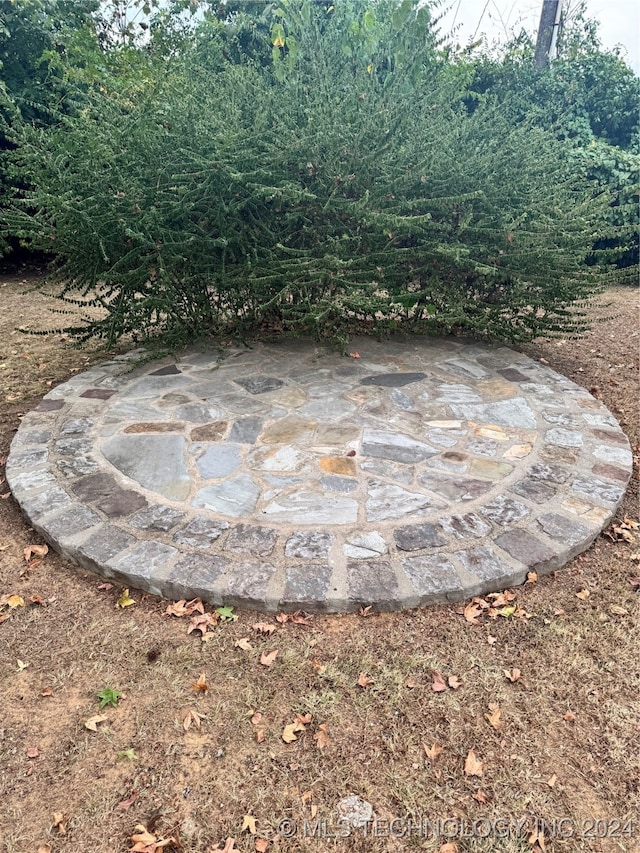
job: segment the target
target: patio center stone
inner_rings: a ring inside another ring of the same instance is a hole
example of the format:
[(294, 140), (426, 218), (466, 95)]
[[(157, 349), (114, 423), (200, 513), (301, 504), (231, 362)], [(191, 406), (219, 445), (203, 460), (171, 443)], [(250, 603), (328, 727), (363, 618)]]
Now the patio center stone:
[(6, 471), (10, 488), (33, 528), (66, 557), (102, 575), (168, 597), (201, 597), (210, 602), (274, 610), (343, 611), (371, 605), (379, 609), (396, 609), (454, 600), (523, 583), (530, 571), (552, 572), (589, 546), (614, 513), (630, 477), (632, 458), (628, 442), (613, 416), (582, 387), (511, 349), (455, 339), (414, 338), (402, 341), (354, 340), (357, 360), (304, 341), (246, 347), (193, 347), (177, 358), (149, 363), (143, 350), (120, 356), (55, 388), (23, 420), (11, 446)]

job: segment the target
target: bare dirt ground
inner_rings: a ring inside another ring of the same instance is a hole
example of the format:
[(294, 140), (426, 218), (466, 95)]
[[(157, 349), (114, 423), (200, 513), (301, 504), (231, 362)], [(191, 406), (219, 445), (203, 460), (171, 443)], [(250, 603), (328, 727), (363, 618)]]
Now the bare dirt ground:
[[(198, 630), (186, 633), (193, 617), (166, 615), (168, 603), (131, 590), (132, 605), (117, 607), (122, 590), (61, 560), (55, 553), (25, 561), (23, 548), (40, 544), (2, 482), (0, 488), (0, 643), (0, 850), (10, 853), (117, 853), (121, 851), (368, 851), (571, 851), (640, 851), (640, 709), (639, 598), (638, 478), (631, 484), (613, 529), (561, 572), (515, 589), (515, 614), (498, 616), (499, 599), (472, 624), (457, 605), (390, 615), (316, 616), (296, 623), (244, 611), (212, 626), (205, 641)], [(55, 302), (32, 290), (40, 276), (25, 272), (0, 275), (0, 458), (3, 462), (21, 417), (52, 386), (106, 355), (89, 346), (75, 349), (63, 335), (24, 336), (15, 326), (46, 329), (64, 319), (47, 314)], [(582, 340), (538, 341), (524, 349), (594, 392), (619, 419), (637, 455), (640, 451), (638, 293), (615, 287), (591, 307), (592, 316), (607, 318)], [(377, 821), (346, 838), (335, 804), (351, 792), (372, 803)], [(101, 709), (98, 693), (109, 689), (114, 702)]]

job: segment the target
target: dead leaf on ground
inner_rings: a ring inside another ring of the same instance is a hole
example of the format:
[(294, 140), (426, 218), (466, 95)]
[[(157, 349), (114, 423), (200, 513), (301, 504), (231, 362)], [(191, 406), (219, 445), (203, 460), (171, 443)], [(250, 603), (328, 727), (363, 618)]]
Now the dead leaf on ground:
[(116, 603), (116, 608), (124, 608), (135, 605), (135, 600), (132, 599), (129, 594), (129, 589), (125, 589), (122, 593), (118, 599)]
[(139, 795), (139, 792), (134, 790), (129, 796), (122, 800), (116, 805), (116, 810), (127, 811), (130, 807), (137, 799)]
[(32, 759), (37, 758), (40, 754), (39, 748), (37, 746), (33, 746), (26, 749), (27, 758)]
[(503, 672), (505, 676), (510, 682), (514, 683), (519, 680), (520, 680), (521, 676), (521, 672), (518, 668), (514, 668), (510, 670), (504, 668)]
[(192, 709), (187, 709), (183, 714), (183, 727), (186, 732), (192, 724), (199, 730), (201, 726), (201, 720), (206, 716), (203, 714), (201, 714)]
[(432, 669), (431, 673), (432, 679), (432, 683), (431, 687), (434, 692), (442, 692), (447, 690), (447, 686), (441, 673)]
[(366, 672), (361, 672), (358, 679), (357, 683), (360, 687), (365, 688), (369, 686), (374, 683), (374, 679), (372, 679)]
[(85, 728), (91, 731), (97, 732), (97, 726), (108, 719), (107, 715), (102, 714), (98, 714), (88, 719), (84, 724)]
[(538, 576), (537, 572), (534, 570), (529, 572), (528, 571), (526, 583), (532, 584), (538, 581)]
[(447, 842), (440, 847), (438, 853), (458, 853), (458, 846), (456, 842)]
[(574, 713), (570, 711), (567, 711), (563, 716), (564, 721), (574, 722), (576, 718)]
[(502, 719), (502, 710), (498, 707), (496, 707), (492, 709), (491, 708), (490, 713), (485, 713), (484, 717), (487, 721), (491, 727), (497, 730), (501, 729), (504, 725), (504, 721)]
[(433, 761), (443, 752), (443, 748), (434, 742), (431, 747), (427, 747), (427, 746), (423, 744), (424, 750), (429, 760)]
[(55, 812), (53, 815), (53, 826), (58, 829), (58, 833), (61, 835), (65, 835), (67, 831), (66, 824), (64, 818), (64, 814), (61, 812)]
[(245, 814), (242, 822), (241, 832), (247, 831), (252, 834), (256, 834), (256, 820), (255, 816), (249, 814)]
[(269, 652), (263, 652), (260, 658), (260, 664), (266, 667), (271, 667), (275, 660), (278, 654), (278, 650), (273, 650)]
[(165, 611), (166, 615), (174, 616), (179, 618), (185, 616), (190, 616), (196, 611), (203, 615), (205, 611), (203, 602), (198, 597), (189, 601), (183, 599), (168, 605)]
[(189, 634), (196, 630), (201, 632), (201, 636), (204, 638), (208, 633), (209, 627), (215, 625), (218, 619), (217, 614), (207, 613), (198, 613), (192, 617), (187, 628), (187, 634)]
[(255, 847), (256, 853), (266, 853), (269, 845), (269, 840), (262, 838), (255, 838)]
[(12, 609), (26, 605), (21, 595), (15, 594), (11, 594), (13, 595), (3, 596), (0, 600), (0, 606), (8, 605)]
[(318, 729), (314, 736), (318, 749), (323, 749), (329, 744), (330, 740), (327, 729), (327, 724), (323, 724), (318, 725)]
[(193, 683), (193, 689), (198, 693), (202, 692), (206, 694), (209, 689), (208, 685), (206, 682), (206, 678), (204, 673), (202, 673), (199, 678), (197, 682)]
[(464, 608), (463, 614), (465, 619), (469, 624), (476, 625), (480, 624), (478, 617), (482, 615), (483, 610), (474, 600)]
[(244, 651), (251, 651), (253, 647), (251, 645), (248, 637), (244, 637), (239, 639), (234, 642), (234, 646), (239, 648)]
[(484, 765), (485, 764), (476, 757), (474, 750), (470, 750), (465, 760), (464, 771), (465, 776), (483, 776)]
[(257, 633), (267, 635), (273, 634), (276, 630), (276, 626), (269, 623), (261, 622), (262, 623), (257, 623), (252, 626), (253, 630)]
[(463, 684), (463, 683), (456, 675), (452, 675), (448, 677), (447, 682), (448, 685), (451, 689), (456, 690), (460, 688)]
[(583, 588), (576, 593), (576, 597), (577, 597), (582, 600), (587, 600), (590, 596), (590, 590), (587, 588)]
[(112, 589), (113, 589), (113, 584), (108, 582), (104, 582), (97, 585), (97, 589), (99, 590), (108, 591)]
[(297, 722), (286, 725), (281, 736), (283, 741), (286, 743), (290, 743), (297, 740), (297, 733), (303, 731), (304, 731), (304, 726)]
[(552, 788), (555, 786), (557, 779), (557, 775), (553, 774), (547, 782), (547, 785)]
[(472, 796), (478, 802), (482, 804), (488, 804), (490, 801), (490, 799), (486, 792), (482, 789), (478, 789)]
[(228, 836), (223, 848), (218, 843), (211, 847), (209, 853), (238, 853), (237, 848), (235, 848), (235, 839)]
[(372, 605), (369, 605), (365, 607), (360, 607), (359, 611), (359, 615), (364, 618), (365, 618), (370, 615), (371, 615), (372, 609)]
[(23, 551), (24, 558), (27, 563), (31, 560), (33, 556), (37, 557), (42, 558), (48, 553), (49, 549), (45, 543), (41, 545), (33, 545), (25, 547)]
[(47, 844), (43, 845), (40, 845), (37, 850), (37, 853), (51, 853), (52, 850), (51, 845)]

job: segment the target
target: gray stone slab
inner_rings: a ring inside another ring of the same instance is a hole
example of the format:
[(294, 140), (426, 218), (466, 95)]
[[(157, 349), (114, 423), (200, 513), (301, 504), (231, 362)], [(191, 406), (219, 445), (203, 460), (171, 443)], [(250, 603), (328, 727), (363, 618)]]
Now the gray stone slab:
[(233, 424), (227, 441), (243, 444), (254, 444), (261, 432), (264, 422), (263, 418), (256, 416), (251, 416), (239, 419)]
[[(466, 573), (494, 587), (498, 583), (508, 586), (512, 584), (521, 584), (525, 578), (525, 570), (514, 568), (499, 557), (489, 544), (476, 547), (457, 551), (455, 555)], [(468, 594), (477, 594), (478, 589), (473, 588), (468, 590)], [(512, 531), (509, 531), (499, 538), (509, 537)], [(465, 586), (469, 586), (468, 582)]]
[(581, 447), (583, 443), (582, 433), (578, 431), (561, 428), (554, 428), (546, 432), (544, 440), (548, 444), (557, 445), (563, 447)]
[(116, 435), (103, 444), (102, 452), (105, 458), (118, 470), (144, 487), (169, 499), (178, 501), (187, 499), (191, 488), (191, 482), (185, 460), (185, 442), (182, 436), (170, 434)]
[(499, 425), (505, 427), (532, 429), (536, 429), (536, 419), (532, 410), (524, 398), (519, 397), (487, 404), (451, 404), (450, 408), (455, 417), (476, 422)]
[(500, 527), (514, 523), (526, 517), (530, 514), (530, 510), (525, 506), (519, 502), (504, 495), (498, 495), (480, 507), (479, 511), (487, 518)]
[(570, 476), (570, 471), (563, 467), (551, 464), (537, 463), (532, 466), (529, 470), (529, 474), (532, 478), (558, 484), (562, 484), (566, 483)]
[(402, 566), (413, 587), (420, 599), (419, 603), (423, 604), (427, 603), (431, 604), (440, 603), (462, 597), (463, 589), (461, 582), (450, 559), (443, 554), (408, 556), (402, 560)]
[(529, 476), (524, 478), (510, 488), (510, 491), (515, 493), (537, 504), (551, 500), (556, 495), (556, 489), (550, 483)]
[(396, 575), (389, 560), (349, 560), (346, 567), (347, 589), (347, 601), (350, 609), (359, 605), (372, 605), (386, 609), (398, 609), (399, 586)]
[(240, 457), (240, 448), (236, 445), (222, 443), (207, 446), (205, 452), (197, 460), (196, 464), (200, 477), (204, 480), (223, 478), (235, 473), (239, 470), (241, 462)]
[(595, 532), (593, 528), (588, 528), (578, 523), (575, 519), (571, 519), (556, 513), (548, 513), (537, 518), (537, 521), (541, 528), (547, 536), (562, 543), (566, 543), (573, 547), (573, 546), (590, 541), (594, 538)]
[(414, 373), (386, 373), (365, 377), (360, 380), (360, 385), (370, 385), (383, 387), (398, 388), (403, 387), (409, 384), (421, 381), (426, 378), (426, 373), (416, 372)]
[(71, 504), (71, 499), (65, 490), (57, 486), (53, 486), (43, 491), (35, 493), (24, 497), (21, 501), (21, 507), (25, 515), (32, 520), (38, 520), (46, 515), (57, 511)]
[(321, 531), (299, 531), (292, 534), (288, 539), (285, 545), (285, 556), (303, 559), (313, 560), (325, 558), (328, 556), (333, 540), (333, 536), (329, 532)]
[(594, 477), (577, 477), (572, 484), (572, 490), (577, 493), (585, 495), (590, 499), (594, 499), (607, 503), (616, 503), (621, 499), (624, 494), (624, 489), (616, 485), (604, 481)]
[(121, 488), (110, 474), (100, 473), (86, 476), (70, 484), (70, 488), (79, 500), (92, 504), (109, 517), (117, 517), (129, 515), (147, 505), (146, 501), (143, 496), (132, 490), (125, 490)]
[(513, 557), (525, 565), (528, 570), (535, 570), (539, 572), (545, 572), (552, 571), (562, 560), (558, 561), (558, 554), (535, 536), (523, 529), (516, 528), (505, 532), (496, 539), (496, 544)]
[(51, 540), (55, 541), (63, 553), (67, 552), (67, 547), (69, 540), (86, 530), (101, 523), (101, 518), (87, 507), (74, 505), (54, 516), (47, 517), (42, 523), (43, 528)]
[(189, 402), (178, 407), (175, 413), (177, 418), (191, 423), (204, 424), (217, 420), (223, 417), (223, 411), (220, 407), (203, 403), (199, 403)]
[(251, 554), (255, 556), (268, 556), (273, 552), (278, 536), (277, 531), (271, 528), (260, 527), (255, 525), (240, 524), (232, 529), (224, 546), (225, 550), (241, 554)]
[(429, 445), (403, 434), (386, 431), (381, 431), (365, 428), (363, 432), (362, 443), (362, 455), (369, 456), (405, 463), (414, 464), (436, 455), (438, 451)]
[(59, 429), (59, 434), (64, 436), (78, 434), (84, 434), (92, 430), (94, 423), (93, 419), (85, 418), (74, 418), (63, 422)]
[(214, 519), (203, 516), (196, 516), (186, 525), (174, 534), (173, 539), (177, 544), (190, 546), (194, 548), (208, 548), (212, 546), (225, 531), (229, 529), (230, 525), (227, 521)]
[(425, 549), (442, 547), (448, 544), (448, 540), (438, 528), (434, 524), (428, 523), (414, 524), (398, 528), (394, 532), (394, 539), (398, 548), (404, 551), (413, 551)]
[(348, 493), (356, 489), (359, 486), (357, 480), (335, 475), (328, 475), (320, 479), (320, 484), (323, 489), (327, 489), (330, 491), (342, 493)]
[(240, 474), (219, 484), (205, 487), (199, 490), (192, 500), (192, 505), (196, 507), (202, 507), (218, 513), (236, 518), (250, 515), (255, 508), (260, 493), (260, 489), (249, 474)]
[(198, 553), (187, 553), (179, 557), (173, 565), (166, 577), (162, 582), (162, 593), (164, 597), (176, 600), (198, 598), (213, 604), (222, 604), (222, 598), (216, 590), (216, 582), (229, 568), (230, 560), (219, 555), (205, 555)]
[(397, 408), (404, 411), (409, 411), (415, 408), (415, 400), (407, 394), (395, 386), (389, 393), (389, 397), (393, 405)]
[(129, 524), (133, 529), (163, 532), (167, 532), (181, 522), (185, 517), (185, 513), (166, 505), (157, 504), (148, 507), (136, 513), (129, 518)]
[(327, 600), (332, 592), (330, 585), (332, 571), (329, 565), (314, 563), (293, 564), (285, 567), (285, 576), (284, 591), (279, 603), (279, 609), (284, 610), (310, 609), (323, 611), (330, 608)]
[[(223, 578), (224, 584), (222, 588), (225, 602), (238, 605), (253, 607), (263, 606), (268, 600), (268, 591), (269, 585), (276, 571), (276, 566), (262, 561), (240, 561), (232, 565)], [(275, 604), (271, 603), (271, 610)]]
[(367, 521), (372, 522), (394, 519), (402, 519), (441, 506), (438, 500), (422, 493), (411, 492), (398, 486), (380, 481), (370, 480), (367, 488), (366, 513)]
[(97, 569), (136, 543), (135, 537), (125, 531), (110, 524), (103, 525), (78, 546), (76, 559), (80, 560), (84, 566), (93, 569)]
[(147, 540), (111, 559), (104, 564), (114, 577), (133, 587), (138, 587), (158, 595), (162, 594), (164, 580), (168, 574), (172, 565), (181, 554), (177, 549), (159, 542)]
[(18, 468), (35, 468), (44, 465), (48, 460), (48, 450), (45, 448), (23, 448), (25, 449), (12, 450), (12, 465)]
[(479, 539), (488, 535), (491, 530), (491, 526), (485, 522), (475, 513), (471, 512), (463, 515), (459, 515), (445, 516), (439, 519), (439, 523), (445, 532), (457, 539), (462, 540), (469, 538), (474, 539)]
[(597, 445), (593, 451), (593, 455), (597, 458), (610, 463), (628, 468), (632, 468), (633, 460), (631, 451), (626, 448), (620, 447), (613, 447), (606, 445)]
[(343, 548), (344, 553), (347, 558), (356, 559), (371, 559), (388, 553), (388, 547), (386, 542), (379, 532), (375, 531), (371, 531), (364, 534), (353, 534), (347, 538)]
[(54, 442), (54, 450), (57, 455), (64, 457), (75, 457), (82, 456), (86, 458), (91, 457), (95, 442), (91, 436), (78, 437), (59, 439)]
[(334, 494), (330, 495), (324, 493), (302, 489), (292, 494), (284, 496), (278, 496), (269, 502), (263, 509), (264, 514), (268, 516), (269, 522), (280, 521), (288, 523), (305, 525), (310, 524), (351, 524), (357, 520), (358, 508), (357, 501)]
[(77, 457), (62, 458), (57, 461), (56, 466), (58, 471), (66, 478), (71, 479), (75, 479), (86, 475), (99, 473), (101, 469), (96, 459), (92, 456), (75, 456)]
[(491, 481), (479, 479), (468, 479), (462, 478), (444, 479), (442, 475), (429, 472), (422, 472), (417, 479), (422, 487), (447, 500), (460, 501), (468, 501), (477, 499), (487, 493), (494, 485)]
[(282, 380), (275, 377), (264, 376), (255, 376), (235, 379), (235, 381), (253, 395), (260, 395), (281, 388), (284, 384)]
[(20, 499), (26, 494), (32, 491), (51, 488), (57, 484), (56, 478), (46, 469), (37, 469), (25, 471), (15, 467), (11, 459), (7, 462), (6, 469), (6, 478), (11, 490), (16, 497)]

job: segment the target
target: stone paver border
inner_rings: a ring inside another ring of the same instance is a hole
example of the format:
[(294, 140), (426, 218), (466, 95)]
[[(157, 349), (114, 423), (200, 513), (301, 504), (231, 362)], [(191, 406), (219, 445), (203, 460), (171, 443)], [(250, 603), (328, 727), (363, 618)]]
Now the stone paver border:
[(145, 351), (130, 352), (73, 377), (47, 394), (36, 409), (26, 415), (12, 443), (6, 469), (8, 483), (30, 524), (62, 555), (103, 576), (170, 599), (200, 597), (209, 602), (270, 610), (349, 611), (367, 604), (386, 611), (455, 600), (524, 583), (529, 571), (551, 572), (588, 547), (611, 518), (623, 496), (633, 465), (628, 441), (611, 413), (585, 390), (547, 367), (507, 348), (449, 339), (401, 341), (356, 340), (357, 360), (322, 351), (309, 342), (191, 350), (178, 359), (145, 362)]

